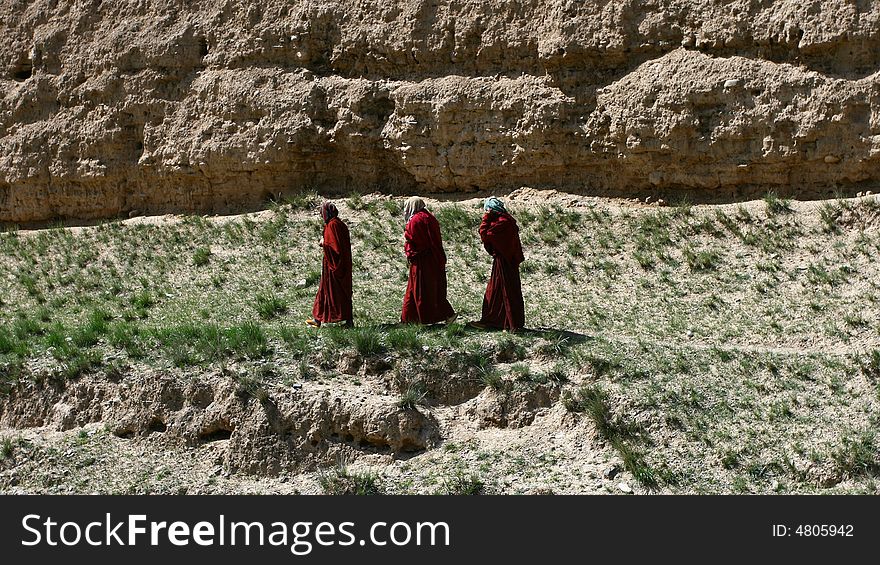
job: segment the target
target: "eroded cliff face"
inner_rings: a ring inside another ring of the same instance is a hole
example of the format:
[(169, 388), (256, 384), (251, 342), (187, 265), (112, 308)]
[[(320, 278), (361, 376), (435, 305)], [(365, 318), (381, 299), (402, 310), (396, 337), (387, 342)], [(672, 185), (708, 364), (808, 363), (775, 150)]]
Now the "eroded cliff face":
[(692, 189), (721, 195), (767, 188), (809, 197), (880, 182), (880, 2), (865, 0), (627, 0), (426, 0), (266, 1), (0, 0), (0, 221), (19, 222), (173, 211), (225, 212), (256, 205), (270, 196), (302, 190), (465, 191), (533, 186), (606, 193)]

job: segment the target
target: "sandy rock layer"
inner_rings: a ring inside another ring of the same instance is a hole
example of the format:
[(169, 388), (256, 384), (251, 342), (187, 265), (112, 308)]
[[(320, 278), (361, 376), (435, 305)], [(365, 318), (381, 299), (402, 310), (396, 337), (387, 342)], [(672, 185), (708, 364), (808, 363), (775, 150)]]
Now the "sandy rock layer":
[(259, 204), (269, 197), (303, 190), (460, 192), (509, 189), (524, 185), (611, 194), (692, 190), (726, 197), (766, 189), (808, 197), (875, 185), (880, 175), (880, 3), (859, 0), (714, 1), (478, 0), (241, 1), (1, 0), (0, 5), (0, 222), (22, 222), (176, 211), (226, 212)]
[(100, 421), (113, 435), (123, 438), (154, 436), (171, 445), (197, 446), (220, 441), (226, 446), (221, 462), (228, 471), (259, 475), (276, 475), (279, 471), (330, 463), (348, 453), (406, 454), (424, 451), (440, 441), (439, 424), (431, 414), (415, 409), (401, 409), (387, 397), (311, 385), (294, 390), (282, 388), (254, 393), (227, 379), (194, 379), (188, 382), (152, 375), (113, 380), (89, 378), (72, 383), (43, 382), (17, 385), (0, 402), (0, 428), (44, 427), (57, 430), (68, 430)]

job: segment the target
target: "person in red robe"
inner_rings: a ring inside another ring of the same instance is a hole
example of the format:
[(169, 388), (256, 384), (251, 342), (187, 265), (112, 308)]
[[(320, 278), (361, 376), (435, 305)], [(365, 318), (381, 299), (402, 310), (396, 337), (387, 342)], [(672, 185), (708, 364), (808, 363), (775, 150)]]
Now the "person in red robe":
[(313, 308), (313, 317), (306, 323), (317, 328), (323, 323), (344, 322), (346, 326), (353, 326), (352, 297), (352, 256), (349, 230), (344, 222), (338, 218), (338, 208), (331, 202), (324, 202), (321, 207), (321, 214), (325, 224), (322, 238), (319, 243), (323, 250), (322, 272)]
[(457, 316), (447, 299), (447, 279), (445, 270), (447, 258), (443, 249), (439, 224), (436, 218), (426, 209), (424, 201), (418, 197), (412, 197), (404, 204), (404, 213), (406, 220), (405, 233), (405, 252), (409, 265), (409, 277), (402, 308), (401, 319), (403, 323), (431, 324), (441, 322), (452, 323)]
[(486, 200), (484, 207), (485, 213), (479, 228), (479, 234), (485, 249), (493, 258), (492, 270), (483, 301), (481, 319), (469, 325), (482, 329), (502, 329), (514, 332), (525, 327), (525, 313), (519, 268), (524, 259), (517, 223), (498, 198), (492, 197)]

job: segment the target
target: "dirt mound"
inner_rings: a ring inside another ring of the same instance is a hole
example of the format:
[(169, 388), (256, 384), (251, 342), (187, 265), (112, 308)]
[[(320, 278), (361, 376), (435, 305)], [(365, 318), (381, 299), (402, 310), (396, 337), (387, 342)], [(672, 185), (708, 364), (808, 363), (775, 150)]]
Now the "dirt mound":
[(268, 197), (306, 189), (412, 191), (506, 190), (523, 186), (623, 194), (645, 191), (698, 190), (727, 195), (772, 188), (807, 196), (876, 183), (880, 175), (880, 11), (876, 3), (827, 1), (815, 2), (580, 2), (529, 0), (521, 2), (423, 1), (354, 5), (344, 2), (164, 2), (160, 3), (41, 1), (26, 3), (4, 0), (0, 6), (0, 222), (20, 222), (190, 210), (223, 212), (259, 204)]
[(0, 426), (15, 428), (43, 427), (66, 430), (100, 422), (115, 436), (127, 439), (157, 434), (169, 444), (196, 446), (221, 441), (226, 445), (222, 459), (225, 468), (232, 472), (272, 476), (290, 468), (303, 469), (334, 462), (338, 457), (353, 453), (402, 453), (423, 451), (440, 441), (437, 421), (428, 413), (414, 409), (402, 410), (390, 399), (373, 395), (309, 385), (292, 390), (285, 387), (265, 388), (218, 376), (195, 379), (188, 382), (154, 375), (133, 375), (118, 382), (97, 376), (66, 383), (41, 381), (18, 384), (0, 401)]

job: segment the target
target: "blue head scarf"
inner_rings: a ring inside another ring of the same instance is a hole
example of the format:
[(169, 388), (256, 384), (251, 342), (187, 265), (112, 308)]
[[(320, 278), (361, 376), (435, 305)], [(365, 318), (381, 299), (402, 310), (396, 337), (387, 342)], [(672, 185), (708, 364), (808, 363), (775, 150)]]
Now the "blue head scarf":
[(484, 210), (499, 213), (508, 213), (502, 201), (496, 197), (492, 196), (492, 197), (487, 198), (484, 204)]

